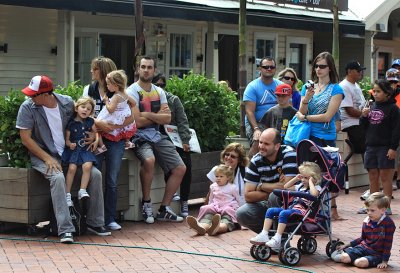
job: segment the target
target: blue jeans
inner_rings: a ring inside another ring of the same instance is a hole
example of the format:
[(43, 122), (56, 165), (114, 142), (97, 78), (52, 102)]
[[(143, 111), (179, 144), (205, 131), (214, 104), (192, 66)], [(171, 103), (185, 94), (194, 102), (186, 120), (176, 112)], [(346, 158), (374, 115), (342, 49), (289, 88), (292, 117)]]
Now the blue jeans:
[(115, 221), (116, 217), (117, 191), (118, 177), (120, 170), (122, 159), (125, 149), (125, 139), (115, 142), (103, 138), (103, 142), (107, 148), (107, 151), (97, 156), (97, 163), (100, 170), (102, 169), (102, 162), (105, 158), (106, 167), (105, 184), (104, 198), (105, 220), (105, 224), (107, 225)]

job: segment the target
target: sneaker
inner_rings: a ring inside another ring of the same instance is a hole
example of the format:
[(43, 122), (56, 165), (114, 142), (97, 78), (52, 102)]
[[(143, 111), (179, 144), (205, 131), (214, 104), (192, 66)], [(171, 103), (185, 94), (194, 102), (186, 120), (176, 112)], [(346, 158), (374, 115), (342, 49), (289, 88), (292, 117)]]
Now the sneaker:
[(78, 198), (79, 200), (88, 198), (90, 197), (86, 190), (87, 189), (80, 189), (78, 192)]
[(365, 201), (369, 196), (370, 194), (370, 190), (369, 189), (365, 191), (360, 197), (360, 199)]
[(60, 241), (61, 243), (70, 244), (74, 242), (72, 233), (67, 232), (62, 234), (58, 237), (60, 237)]
[(206, 229), (204, 227), (200, 226), (196, 218), (192, 216), (187, 216), (186, 219), (186, 221), (190, 228), (194, 229), (197, 233), (199, 235), (205, 235), (206, 233)]
[(386, 215), (392, 215), (392, 213), (391, 208), (387, 208), (385, 212)]
[(331, 257), (332, 260), (339, 263), (340, 261), (341, 263), (341, 258), (343, 251), (341, 250), (336, 250), (332, 252)]
[(392, 186), (392, 190), (395, 191), (398, 189), (397, 182), (398, 181), (394, 182), (393, 180)]
[(265, 245), (271, 248), (278, 249), (280, 248), (281, 244), (280, 240), (279, 242), (275, 237), (273, 237), (266, 243), (265, 244)]
[(166, 206), (165, 211), (160, 212), (159, 210), (156, 217), (157, 220), (162, 221), (178, 222), (182, 222), (183, 220), (183, 218), (179, 216), (178, 216), (173, 212), (169, 206)]
[(173, 196), (172, 201), (180, 201), (180, 197), (178, 193), (175, 193)]
[(102, 146), (97, 148), (94, 152), (95, 155), (98, 155), (107, 151), (107, 149), (105, 145)]
[(221, 215), (219, 214), (214, 214), (212, 218), (212, 223), (208, 230), (207, 231), (208, 235), (212, 236), (217, 235), (219, 228), (221, 220)]
[(117, 223), (115, 221), (110, 223), (106, 226), (108, 230), (113, 230), (113, 231), (117, 230), (121, 230), (122, 227)]
[(357, 214), (367, 214), (367, 208), (365, 207), (360, 208), (357, 212)]
[(87, 224), (87, 229), (88, 231), (93, 233), (99, 236), (107, 236), (111, 235), (111, 232), (109, 231), (104, 227), (103, 226), (99, 227), (95, 227), (88, 225)]
[(262, 245), (269, 241), (270, 241), (270, 239), (268, 235), (268, 233), (261, 232), (254, 237), (250, 239), (250, 243), (254, 245)]
[(151, 224), (154, 223), (154, 218), (152, 208), (152, 203), (148, 202), (144, 202), (142, 206), (142, 215), (144, 219), (147, 224)]
[(188, 201), (181, 201), (181, 206), (180, 215), (183, 217), (187, 217), (188, 215)]
[(69, 194), (68, 192), (66, 195), (66, 200), (68, 207), (72, 207), (73, 206), (73, 202), (71, 196), (70, 192)]

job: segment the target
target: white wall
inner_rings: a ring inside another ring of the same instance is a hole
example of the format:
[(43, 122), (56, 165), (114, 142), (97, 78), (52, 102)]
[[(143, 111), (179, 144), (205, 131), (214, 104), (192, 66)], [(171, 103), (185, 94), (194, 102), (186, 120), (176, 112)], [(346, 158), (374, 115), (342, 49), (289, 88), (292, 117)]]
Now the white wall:
[(36, 75), (41, 74), (47, 75), (56, 82), (56, 56), (51, 53), (51, 48), (56, 46), (57, 40), (57, 10), (50, 10), (0, 5), (0, 45), (8, 43), (8, 53), (0, 52), (0, 95), (5, 95), (11, 88), (20, 89), (28, 85), (31, 78)]

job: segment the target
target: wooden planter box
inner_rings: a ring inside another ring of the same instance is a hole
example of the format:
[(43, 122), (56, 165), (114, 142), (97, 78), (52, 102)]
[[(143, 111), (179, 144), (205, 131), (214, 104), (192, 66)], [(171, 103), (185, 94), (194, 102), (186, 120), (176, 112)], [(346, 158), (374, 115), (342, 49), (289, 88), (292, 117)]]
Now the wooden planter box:
[[(50, 190), (49, 183), (40, 173), (33, 169), (4, 167), (0, 169), (0, 222), (4, 222), (28, 224), (36, 224), (40, 222), (49, 220), (50, 204)], [(124, 159), (122, 163), (119, 179), (118, 190), (117, 211), (123, 211), (129, 209), (128, 172), (128, 160)], [(77, 172), (73, 186), (72, 194), (76, 196), (80, 183), (80, 176)], [(104, 175), (103, 177), (103, 185), (104, 183)]]

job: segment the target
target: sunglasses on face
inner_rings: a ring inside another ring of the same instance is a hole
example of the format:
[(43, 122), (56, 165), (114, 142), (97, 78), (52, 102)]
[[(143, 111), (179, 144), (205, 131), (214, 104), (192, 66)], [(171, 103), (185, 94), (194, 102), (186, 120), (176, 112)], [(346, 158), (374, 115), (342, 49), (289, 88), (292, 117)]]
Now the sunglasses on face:
[(296, 79), (292, 77), (286, 76), (285, 76), (282, 78), (288, 81), (290, 80), (290, 81), (294, 82)]
[(265, 65), (263, 66), (259, 66), (262, 68), (268, 70), (270, 69), (271, 70), (276, 68), (276, 66)]
[(314, 67), (315, 69), (320, 68), (320, 69), (324, 69), (328, 67), (328, 65), (319, 64), (315, 64)]
[(224, 157), (229, 157), (233, 159), (237, 159), (239, 157), (235, 155), (230, 153), (224, 153)]

